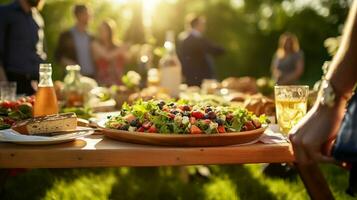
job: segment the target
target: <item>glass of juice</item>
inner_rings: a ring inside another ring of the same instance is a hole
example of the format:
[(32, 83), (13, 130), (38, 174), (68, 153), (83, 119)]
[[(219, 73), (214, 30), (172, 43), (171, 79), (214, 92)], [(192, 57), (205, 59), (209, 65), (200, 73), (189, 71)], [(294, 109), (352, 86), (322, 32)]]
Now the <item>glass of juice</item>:
[(290, 85), (288, 86), (275, 86), (275, 95), (276, 111), (278, 124), (282, 133), (286, 134), (290, 131), (292, 127), (296, 125), (301, 118), (303, 118), (307, 111), (307, 102), (309, 91), (309, 86), (303, 85)]

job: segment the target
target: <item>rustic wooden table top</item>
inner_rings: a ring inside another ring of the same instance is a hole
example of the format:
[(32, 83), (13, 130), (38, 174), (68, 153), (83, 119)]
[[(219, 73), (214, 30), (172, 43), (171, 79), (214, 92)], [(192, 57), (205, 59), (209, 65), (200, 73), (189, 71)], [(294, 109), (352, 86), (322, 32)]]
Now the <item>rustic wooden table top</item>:
[(6, 143), (0, 143), (0, 168), (62, 168), (85, 167), (108, 167), (131, 166), (157, 166), (180, 165), (209, 164), (234, 164), (257, 163), (292, 162), (294, 159), (292, 148), (289, 143), (273, 144), (264, 144), (260, 143), (241, 146), (207, 147), (173, 147), (153, 146), (125, 143), (110, 139), (102, 135), (93, 135), (88, 137), (76, 140), (72, 142), (54, 145), (37, 146), (21, 145)]

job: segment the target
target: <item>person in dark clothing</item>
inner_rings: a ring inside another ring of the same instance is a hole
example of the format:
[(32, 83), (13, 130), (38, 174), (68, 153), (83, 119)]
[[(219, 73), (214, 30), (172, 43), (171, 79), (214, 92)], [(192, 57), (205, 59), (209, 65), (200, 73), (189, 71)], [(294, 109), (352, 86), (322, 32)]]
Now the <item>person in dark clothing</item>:
[(64, 67), (67, 65), (71, 65), (78, 64), (81, 66), (81, 73), (86, 76), (91, 77), (95, 77), (95, 67), (92, 55), (92, 51), (91, 46), (93, 38), (87, 31), (87, 27), (90, 17), (89, 12), (86, 6), (81, 4), (74, 7), (74, 15), (76, 19), (76, 23), (74, 27), (64, 32), (60, 35), (57, 48), (55, 51), (55, 57), (56, 61)]
[(214, 66), (212, 55), (220, 55), (224, 53), (224, 49), (218, 45), (214, 44), (202, 35), (204, 34), (206, 27), (206, 21), (204, 17), (200, 16), (189, 15), (188, 20), (187, 30), (179, 35), (178, 46), (177, 53), (182, 66), (183, 75), (184, 75), (186, 82), (189, 86), (200, 86), (203, 79), (215, 79)]
[(2, 76), (2, 80), (14, 81), (17, 82), (17, 94), (23, 94), (30, 95), (34, 93), (32, 85), (32, 80), (38, 80), (39, 64), (43, 62), (47, 59), (47, 55), (44, 49), (44, 21), (38, 10), (38, 8), (42, 6), (41, 0), (16, 0), (13, 2), (6, 5), (0, 6), (0, 68), (5, 70), (6, 78)]
[[(357, 192), (357, 110), (357, 94), (355, 88), (357, 81), (357, 59), (356, 55), (357, 51), (357, 1), (353, 1), (349, 16), (347, 20), (339, 49), (337, 53), (334, 57), (323, 82), (317, 99), (313, 107), (307, 114), (290, 132), (290, 139), (293, 145), (295, 157), (298, 163), (302, 165), (306, 165), (316, 162), (347, 162), (352, 164), (350, 179), (350, 186), (347, 192), (352, 195)], [(348, 106), (346, 111), (346, 104)]]

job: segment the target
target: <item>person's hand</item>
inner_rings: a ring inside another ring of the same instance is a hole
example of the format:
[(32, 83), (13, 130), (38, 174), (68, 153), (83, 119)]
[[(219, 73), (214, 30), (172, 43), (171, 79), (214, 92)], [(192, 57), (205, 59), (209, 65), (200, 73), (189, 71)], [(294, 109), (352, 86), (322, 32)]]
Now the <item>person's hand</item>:
[(336, 162), (333, 158), (326, 155), (327, 145), (335, 139), (342, 121), (345, 111), (345, 103), (339, 101), (332, 109), (326, 106), (322, 106), (318, 102), (307, 114), (290, 132), (290, 139), (292, 143), (296, 160), (300, 164), (310, 164), (314, 162)]

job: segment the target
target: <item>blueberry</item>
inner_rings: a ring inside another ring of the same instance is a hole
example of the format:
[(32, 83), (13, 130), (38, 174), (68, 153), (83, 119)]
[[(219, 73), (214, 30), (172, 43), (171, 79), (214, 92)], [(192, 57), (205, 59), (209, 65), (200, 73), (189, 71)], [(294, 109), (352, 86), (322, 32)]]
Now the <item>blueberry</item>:
[(212, 108), (208, 107), (205, 109), (206, 114), (207, 113), (208, 113), (212, 111)]
[(134, 119), (136, 120), (132, 120), (130, 123), (130, 126), (136, 127), (139, 123), (139, 120), (138, 119)]
[(155, 116), (156, 115), (156, 111), (155, 110), (151, 110), (150, 113), (151, 115)]
[(223, 125), (224, 123), (225, 122), (221, 119), (218, 118), (214, 121), (219, 125)]
[(185, 116), (190, 117), (191, 113), (190, 115), (190, 112), (186, 111), (182, 113), (182, 116)]
[(204, 119), (209, 119), (210, 118), (208, 114), (205, 114), (204, 117)]
[(172, 110), (171, 113), (175, 115), (179, 113), (180, 112), (176, 110)]
[(207, 114), (209, 117), (209, 119), (216, 119), (216, 114), (212, 111), (208, 112)]
[(159, 108), (161, 110), (165, 104), (165, 102), (164, 101), (160, 101), (157, 105)]
[(171, 107), (175, 105), (176, 104), (172, 102), (173, 103), (171, 103), (167, 105)]
[(121, 128), (120, 126), (120, 130), (128, 130), (129, 129), (129, 125), (127, 124), (123, 125)]

